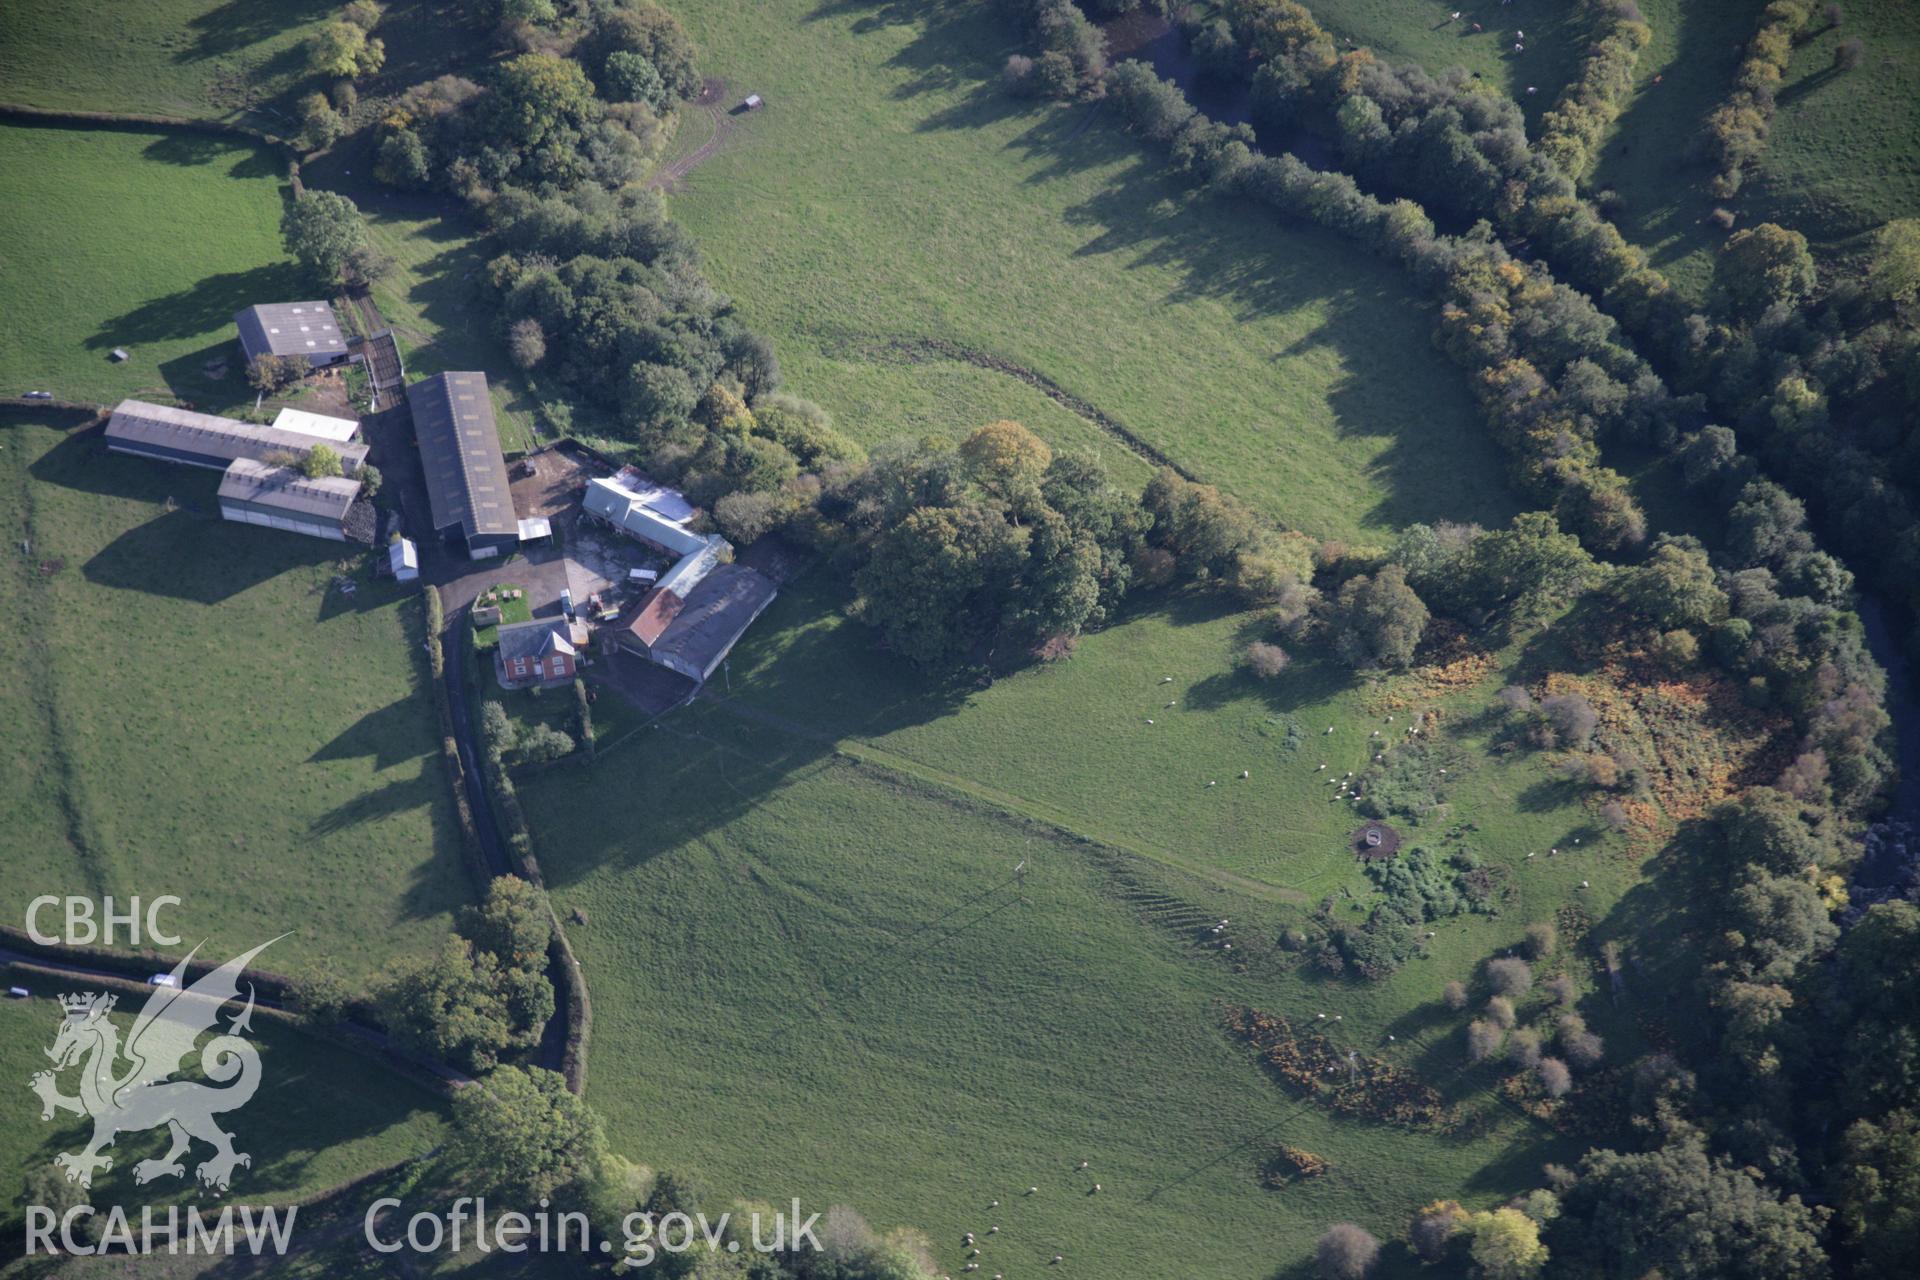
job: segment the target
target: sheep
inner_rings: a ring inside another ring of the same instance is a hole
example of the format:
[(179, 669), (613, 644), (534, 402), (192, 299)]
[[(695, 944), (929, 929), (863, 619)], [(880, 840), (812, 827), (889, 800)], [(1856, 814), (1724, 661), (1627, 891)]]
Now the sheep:
[(1077, 1166), (1078, 1170), (1086, 1170), (1089, 1166), (1089, 1162), (1083, 1159)]
[(1325, 735), (1331, 735), (1334, 731), (1334, 726), (1328, 726), (1325, 731)]
[(1164, 704), (1163, 709), (1169, 709), (1177, 705), (1177, 700), (1170, 700)]
[(1059, 1265), (1063, 1260), (1063, 1255), (1056, 1254), (1052, 1257), (1051, 1262), (1052, 1265)]
[(989, 1234), (997, 1234), (1000, 1229), (996, 1224), (989, 1227)]
[(1239, 775), (1242, 780), (1247, 780), (1250, 776), (1250, 771), (1244, 769), (1240, 775)]
[(1582, 889), (1586, 889), (1590, 887), (1588, 881), (1584, 880), (1579, 884)]
[(1207, 788), (1212, 788), (1217, 786), (1217, 781), (1210, 780), (1207, 784)]
[(989, 1208), (995, 1208), (999, 1207), (1000, 1203), (997, 1199), (990, 1201)]
[(1159, 683), (1163, 685), (1172, 682), (1174, 678), (1169, 675), (1163, 677)]
[(1147, 718), (1146, 723), (1151, 726), (1155, 724), (1155, 721), (1151, 718)]
[(1092, 1190), (1093, 1193), (1098, 1193), (1103, 1189), (1101, 1183), (1094, 1183)]
[(1325, 771), (1328, 766), (1324, 762), (1318, 766), (1316, 771)]
[[(1030, 1186), (1027, 1190), (1027, 1194), (1031, 1196), (1037, 1194), (1038, 1190), (1037, 1186)], [(997, 1226), (994, 1230), (998, 1230)]]

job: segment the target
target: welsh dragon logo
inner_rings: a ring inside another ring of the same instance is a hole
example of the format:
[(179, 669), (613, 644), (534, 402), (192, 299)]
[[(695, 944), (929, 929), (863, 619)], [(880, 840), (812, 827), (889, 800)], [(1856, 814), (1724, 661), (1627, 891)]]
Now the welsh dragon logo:
[[(223, 1007), (239, 997), (240, 973), (271, 941), (228, 961), (185, 989), (181, 987), (192, 952), (172, 970), (170, 983), (157, 984), (127, 1034), (124, 1046), (110, 1016), (118, 997), (91, 993), (61, 996), (64, 1018), (48, 1055), (54, 1069), (36, 1073), (29, 1082), (43, 1102), (43, 1121), (65, 1111), (93, 1118), (94, 1135), (81, 1152), (57, 1154), (54, 1161), (69, 1181), (90, 1188), (94, 1173), (112, 1169), (113, 1159), (101, 1153), (121, 1135), (165, 1126), (172, 1145), (162, 1158), (140, 1160), (134, 1167), (135, 1182), (143, 1185), (158, 1178), (185, 1176), (181, 1158), (196, 1139), (213, 1147), (214, 1154), (196, 1168), (199, 1181), (212, 1189), (227, 1190), (235, 1166), (251, 1166), (251, 1156), (234, 1150), (233, 1135), (223, 1130), (215, 1117), (244, 1107), (258, 1089), (261, 1067), (258, 1051), (246, 1037), (254, 1007), (253, 985), (248, 982), (245, 1007), (230, 1017), (227, 1031), (217, 1032)], [(200, 1070), (214, 1085), (172, 1079), (207, 1031), (217, 1033), (200, 1048)], [(61, 1093), (57, 1074), (77, 1066), (80, 1070), (77, 1096)]]

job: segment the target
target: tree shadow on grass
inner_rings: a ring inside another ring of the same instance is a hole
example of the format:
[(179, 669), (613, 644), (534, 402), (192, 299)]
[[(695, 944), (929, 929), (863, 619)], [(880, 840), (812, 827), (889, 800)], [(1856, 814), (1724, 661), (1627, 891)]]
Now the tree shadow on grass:
[(306, 296), (310, 291), (295, 263), (283, 262), (206, 277), (191, 287), (146, 302), (105, 322), (84, 344), (88, 350), (105, 350), (116, 346), (177, 340), (220, 330), (232, 331), (234, 314), (255, 303), (291, 300)]
[[(1067, 220), (1091, 233), (1075, 256), (1121, 254), (1128, 268), (1173, 271), (1180, 282), (1165, 296), (1169, 303), (1226, 302), (1243, 323), (1278, 317), (1296, 317), (1301, 330), (1268, 360), (1275, 368), (1276, 399), (1286, 375), (1279, 366), (1335, 356), (1344, 371), (1329, 385), (1325, 402), (1338, 436), (1382, 439), (1368, 470), (1383, 494), (1364, 513), (1370, 523), (1393, 526), (1444, 519), (1470, 519), (1491, 525), (1503, 524), (1521, 505), (1506, 483), (1504, 460), (1480, 423), (1463, 381), (1429, 346), (1426, 307), (1390, 269), (1319, 229), (1299, 227), (1282, 236), (1258, 234), (1277, 223), (1270, 211), (1245, 201), (1228, 201), (1167, 180), (1142, 156), (1096, 194), (1067, 210)], [(1275, 450), (1285, 449), (1285, 426), (1267, 405), (1249, 427), (1272, 430)]]
[[(419, 759), (419, 769), (414, 777), (389, 783), (375, 790), (363, 791), (352, 799), (316, 817), (309, 828), (314, 836), (330, 835), (422, 808), (431, 808), (445, 786), (445, 773), (436, 760), (418, 755), (418, 750), (411, 750), (394, 763), (410, 758)], [(423, 711), (418, 701), (394, 705), (403, 707), (417, 731)], [(438, 908), (430, 910), (423, 907), (420, 914), (433, 914)]]
[(195, 167), (209, 164), (240, 149), (240, 145), (231, 139), (211, 134), (194, 132), (169, 132), (158, 136), (141, 151), (143, 158), (162, 163), (185, 167)]
[(374, 769), (383, 770), (419, 754), (420, 704), (418, 698), (409, 696), (369, 712), (308, 757), (309, 763), (371, 757)]
[(186, 25), (193, 39), (174, 55), (174, 62), (183, 64), (202, 61), (238, 51), (270, 39), (283, 32), (321, 18), (338, 7), (330, 0), (276, 0), (273, 4), (259, 0), (229, 0), (225, 4), (188, 19)]
[[(160, 363), (158, 368), (167, 388), (183, 405), (203, 412), (228, 413), (252, 407), (253, 396), (244, 379), (245, 358), (235, 335)], [(216, 377), (209, 369), (222, 367), (225, 375)]]

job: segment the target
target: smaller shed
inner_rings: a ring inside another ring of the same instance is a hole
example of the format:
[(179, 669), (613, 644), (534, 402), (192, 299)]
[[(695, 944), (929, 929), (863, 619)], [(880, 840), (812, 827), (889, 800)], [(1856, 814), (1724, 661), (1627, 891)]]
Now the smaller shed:
[(389, 544), (388, 552), (390, 568), (395, 579), (400, 582), (415, 582), (419, 576), (419, 566), (417, 546), (412, 540), (401, 538)]
[(742, 105), (744, 109), (750, 111), (759, 109), (765, 104), (761, 95), (756, 93), (747, 95), (743, 101)]
[(358, 433), (360, 424), (357, 419), (339, 418), (296, 409), (282, 407), (271, 424), (277, 430), (288, 431), (337, 443), (351, 442)]

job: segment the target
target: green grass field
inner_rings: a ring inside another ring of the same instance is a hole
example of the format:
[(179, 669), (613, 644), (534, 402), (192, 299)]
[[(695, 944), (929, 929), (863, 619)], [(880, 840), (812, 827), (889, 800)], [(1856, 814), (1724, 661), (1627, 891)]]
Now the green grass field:
[(1636, 67), (1636, 93), (1617, 122), (1588, 185), (1594, 190), (1613, 190), (1622, 202), (1613, 217), (1627, 238), (1647, 251), (1651, 262), (1692, 298), (1703, 298), (1712, 269), (1713, 257), (1725, 235), (1704, 222), (1716, 204), (1701, 184), (1706, 171), (1693, 158), (1693, 146), (1707, 117), (1725, 99), (1762, 5), (1758, 0), (1735, 0), (1711, 5), (1689, 4), (1679, 0), (1645, 0), (1640, 6), (1653, 34)]
[[(470, 893), (458, 854), (419, 646), (420, 615), (411, 592), (367, 579), (362, 560), (340, 545), (213, 519), (217, 473), (108, 454), (96, 433), (71, 433), (11, 416), (0, 429), (4, 505), (10, 512), (9, 601), (0, 629), (33, 679), (10, 683), (9, 709), (21, 714), (8, 751), (32, 756), (30, 768), (8, 771), (6, 809), (27, 819), (6, 829), (5, 910), (18, 921), (28, 899), (43, 893), (177, 894), (185, 900), (176, 917), (186, 940), (237, 951), (288, 930), (269, 967), (294, 973), (328, 966), (351, 980), (396, 954), (431, 945)], [(344, 570), (359, 586), (350, 600), (329, 585)]]
[[(1343, 44), (1347, 37), (1391, 61), (1415, 61), (1435, 72), (1458, 66), (1475, 72), (1519, 101), (1532, 121), (1551, 104), (1564, 85), (1576, 77), (1588, 37), (1575, 5), (1500, 4), (1497, 0), (1321, 0), (1308, 6), (1320, 23)], [(1462, 15), (1457, 22), (1448, 17), (1457, 8)], [(1530, 84), (1539, 90), (1533, 96), (1524, 92)]]
[[(443, 1104), (423, 1088), (401, 1080), (363, 1056), (301, 1033), (279, 1020), (256, 1016), (253, 1023), (262, 1061), (260, 1091), (248, 1106), (225, 1117), (237, 1149), (253, 1156), (252, 1166), (236, 1171), (231, 1194), (235, 1203), (284, 1204), (314, 1195), (375, 1168), (425, 1153), (444, 1139)], [(49, 1066), (41, 1051), (52, 1044), (62, 1015), (55, 998), (85, 985), (6, 969), (5, 983), (26, 986), (36, 998), (0, 1004), (0, 1068), (9, 1084), (0, 1097), (0, 1165), (15, 1175), (0, 1199), (0, 1227), (11, 1244), (21, 1239), (20, 1174), (51, 1162), (56, 1152), (80, 1150), (91, 1130), (86, 1120), (66, 1113), (42, 1122), (40, 1100), (24, 1086), (30, 1075)], [(114, 1169), (97, 1176), (90, 1201), (103, 1212), (112, 1204), (127, 1204), (137, 1225), (141, 1203), (196, 1202), (203, 1213), (217, 1214), (219, 1203), (213, 1195), (194, 1195), (194, 1167), (211, 1149), (198, 1144), (187, 1158), (186, 1186), (175, 1196), (162, 1182), (136, 1189), (131, 1177), (135, 1160), (162, 1155), (166, 1144), (163, 1132), (123, 1134), (112, 1150)], [(142, 1005), (141, 996), (120, 993), (114, 1021), (125, 1034)], [(77, 1075), (70, 1070), (61, 1077), (62, 1090), (72, 1093)], [(198, 1073), (197, 1056), (187, 1068), (187, 1079)]]
[[(931, 1232), (942, 1269), (960, 1269), (960, 1232), (1001, 1225), (983, 1260), (1012, 1274), (1039, 1269), (1057, 1252), (1092, 1274), (1266, 1277), (1303, 1257), (1327, 1221), (1357, 1218), (1385, 1236), (1443, 1186), (1483, 1201), (1514, 1190), (1572, 1145), (1498, 1106), (1458, 1075), (1459, 1051), (1434, 1018), (1374, 993), (1300, 979), (1270, 960), (1243, 974), (1190, 944), (1194, 920), (1231, 916), (1252, 940), (1271, 936), (1277, 909), (1221, 892), (1205, 881), (1090, 849), (973, 805), (774, 739), (750, 724), (702, 709), (672, 723), (646, 753), (606, 762), (603, 779), (568, 770), (525, 789), (559, 904), (591, 913), (572, 933), (596, 995), (595, 1064), (590, 1096), (606, 1112), (616, 1144), (640, 1160), (695, 1170), (719, 1194), (855, 1204), (876, 1223), (910, 1222)], [(1225, 1007), (1252, 1002), (1311, 1020), (1313, 1010), (1343, 1010), (1341, 1042), (1371, 1053), (1397, 1028), (1393, 1052), (1456, 1092), (1485, 1129), (1464, 1140), (1336, 1119), (1271, 1083), (1219, 1027)], [(1334, 1164), (1329, 1177), (1274, 1193), (1258, 1185), (1257, 1167), (1280, 1141), (1315, 1150)], [(640, 819), (623, 825), (592, 809), (612, 781)], [(1430, 1000), (1445, 971), (1423, 961), (1415, 968)]]
[[(77, 21), (73, 7), (55, 0), (5, 0), (0, 15), (8, 37), (0, 46), (0, 100), (44, 108), (107, 111), (198, 118), (242, 117), (244, 107), (271, 98), (305, 74), (300, 42), (340, 7), (327, 0), (109, 0), (89, 7), (84, 21)], [(276, 122), (267, 115), (249, 120), (257, 127), (272, 128)]]
[[(1892, 217), (1912, 217), (1920, 207), (1920, 160), (1913, 141), (1920, 136), (1920, 27), (1913, 5), (1902, 0), (1864, 0), (1843, 5), (1843, 24), (1830, 30), (1816, 17), (1817, 35), (1795, 48), (1761, 165), (1749, 221), (1775, 220), (1802, 230), (1817, 248), (1833, 251)], [(1839, 71), (1832, 65), (1836, 47), (1851, 37), (1864, 41), (1866, 59), (1856, 71)]]
[[(1477, 714), (1517, 671), (1532, 678), (1564, 661), (1548, 639), (1511, 653), (1451, 690), (1413, 677), (1357, 686), (1305, 652), (1287, 679), (1262, 686), (1232, 667), (1249, 618), (1197, 599), (1145, 599), (1123, 624), (1084, 638), (1071, 660), (944, 695), (882, 653), (807, 580), (790, 587), (734, 655), (730, 698), (678, 713), (631, 750), (520, 785), (556, 901), (590, 917), (571, 931), (595, 994), (594, 1098), (633, 1159), (694, 1168), (722, 1194), (849, 1200), (878, 1221), (927, 1226), (953, 1267), (958, 1233), (1003, 1221), (993, 1263), (1022, 1268), (1059, 1252), (1105, 1275), (1266, 1276), (1303, 1258), (1326, 1223), (1350, 1216), (1386, 1237), (1443, 1187), (1489, 1203), (1523, 1185), (1567, 1143), (1496, 1104), (1487, 1074), (1461, 1073), (1460, 1018), (1437, 1007), (1438, 987), (1514, 943), (1524, 925), (1577, 905), (1603, 935), (1631, 942), (1656, 925), (1640, 863), (1552, 778), (1547, 757), (1495, 753)], [(1278, 930), (1330, 899), (1336, 919), (1357, 920), (1376, 895), (1344, 844), (1358, 819), (1324, 779), (1365, 764), (1411, 708), (1442, 713), (1451, 809), (1409, 836), (1438, 850), (1469, 844), (1507, 886), (1499, 920), (1470, 915), (1439, 922), (1427, 953), (1377, 985), (1314, 976), (1271, 946)], [(1305, 1107), (1254, 1070), (1219, 1028), (1220, 1010), (1237, 1002), (1304, 1017), (1340, 1012), (1343, 1042), (1409, 1067), (1490, 1126), (1468, 1138), (1411, 1134)], [(1276, 1193), (1259, 1188), (1254, 1167), (1283, 1140), (1329, 1158), (1337, 1174)], [(1248, 969), (1238, 974), (1196, 943), (1199, 921), (1231, 917)], [(1584, 1007), (1623, 1062), (1635, 1053), (1634, 1005)], [(1555, 960), (1591, 990), (1592, 945)], [(1085, 1157), (1114, 1196), (1087, 1197), (1072, 1168)], [(1000, 883), (1024, 859), (1032, 876), (1016, 889)]]
[[(286, 176), (271, 151), (214, 138), (151, 132), (0, 125), (0, 175), (20, 195), (0, 210), (0, 389), (10, 397), (30, 389), (50, 390), (60, 399), (109, 403), (137, 394), (185, 400), (211, 412), (249, 402), (232, 315), (251, 303), (307, 296), (294, 263), (282, 251), (278, 229)], [(203, 367), (217, 357), (227, 359), (227, 377), (212, 381)], [(127, 347), (132, 359), (116, 365), (108, 356), (114, 347)]]
[[(995, 416), (1017, 416), (1054, 435), (1059, 415), (1031, 415), (1036, 393), (1007, 375), (943, 373), (929, 384), (926, 364), (901, 363), (894, 344), (942, 338), (1034, 370), (1094, 404), (1204, 478), (1221, 480), (1277, 518), (1325, 534), (1351, 537), (1438, 515), (1498, 520), (1511, 504), (1461, 382), (1430, 348), (1430, 318), (1393, 271), (1327, 236), (1278, 226), (1259, 214), (1182, 188), (1103, 112), (1085, 130), (1087, 107), (1038, 106), (1004, 96), (994, 78), (1015, 37), (984, 5), (816, 5), (810, 0), (689, 0), (675, 8), (733, 97), (761, 91), (769, 108), (737, 120), (727, 144), (691, 174), (672, 208), (700, 240), (715, 282), (738, 300), (746, 322), (775, 339), (791, 388), (823, 403), (851, 433), (870, 441), (928, 427), (957, 435)], [(680, 145), (698, 146), (701, 131), (690, 127)]]
[[(1705, 217), (1720, 204), (1735, 212), (1738, 227), (1771, 220), (1805, 233), (1825, 263), (1858, 250), (1864, 234), (1891, 217), (1910, 216), (1920, 199), (1920, 168), (1910, 143), (1920, 125), (1920, 108), (1909, 88), (1920, 65), (1920, 35), (1908, 5), (1892, 0), (1843, 5), (1844, 23), (1832, 30), (1817, 16), (1808, 38), (1795, 46), (1762, 158), (1732, 200), (1717, 201), (1703, 190), (1704, 171), (1692, 158), (1692, 146), (1707, 116), (1725, 99), (1762, 5), (1755, 0), (1709, 5), (1646, 0), (1641, 5), (1654, 34), (1637, 68), (1638, 91), (1609, 141), (1591, 186), (1615, 191), (1623, 201), (1615, 219), (1629, 239), (1647, 249), (1653, 262), (1693, 298), (1703, 298), (1724, 233), (1708, 226)], [(1843, 40), (1858, 37), (1866, 45), (1866, 60), (1857, 71), (1833, 70), (1833, 52)]]

